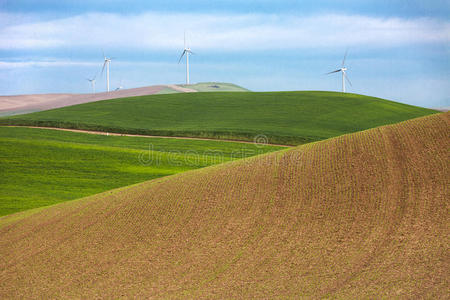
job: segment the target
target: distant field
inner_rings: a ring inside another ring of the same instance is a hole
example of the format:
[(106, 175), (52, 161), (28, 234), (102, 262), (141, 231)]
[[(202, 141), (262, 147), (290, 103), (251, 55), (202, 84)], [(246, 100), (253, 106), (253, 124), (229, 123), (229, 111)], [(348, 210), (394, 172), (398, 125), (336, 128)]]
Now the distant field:
[(164, 88), (157, 92), (156, 94), (173, 94), (180, 93), (180, 92), (173, 89), (169, 87), (164, 87)]
[(104, 136), (39, 129), (0, 127), (0, 212), (0, 216), (19, 211), (61, 202), (160, 177), (270, 151), (281, 149), (281, 147), (265, 146), (228, 142), (151, 138), (120, 137)]
[(213, 82), (204, 82), (200, 83), (187, 85), (179, 85), (179, 86), (188, 88), (196, 90), (199, 92), (219, 92), (223, 91), (232, 92), (243, 92), (250, 91), (246, 89), (237, 85), (229, 83)]
[[(231, 83), (215, 82), (203, 82), (199, 83), (187, 85), (185, 84), (179, 84), (175, 86), (184, 88), (191, 89), (198, 92), (244, 92), (249, 90), (239, 86)], [(175, 90), (169, 85), (168, 85), (156, 94), (167, 94), (180, 93), (180, 91)]]
[(274, 92), (256, 93), (252, 92), (212, 93), (190, 93), (144, 96), (101, 101), (40, 112), (0, 119), (0, 124), (30, 125), (95, 130), (113, 132), (171, 136), (205, 137), (221, 139), (232, 139), (252, 141), (258, 135), (265, 135), (271, 143), (286, 144), (301, 144), (328, 138), (435, 113), (436, 111), (366, 96), (331, 92)]
[(26, 298), (30, 299), (73, 298), (243, 299), (448, 299), (450, 271), (449, 200), (449, 172), (448, 168), (450, 113), (434, 115), (339, 137), (286, 150), (187, 172), (39, 210), (0, 217), (0, 298)]
[[(187, 86), (185, 85), (161, 85), (141, 87), (139, 88), (123, 89), (107, 92), (103, 92), (80, 94), (44, 94), (22, 95), (0, 96), (0, 116), (8, 116), (40, 111), (62, 107), (84, 103), (109, 99), (147, 95), (158, 94), (169, 94), (190, 91), (200, 91), (204, 92), (209, 91), (247, 91), (246, 89), (230, 83), (210, 82), (200, 83)], [(192, 90), (184, 90), (176, 87), (186, 87)]]

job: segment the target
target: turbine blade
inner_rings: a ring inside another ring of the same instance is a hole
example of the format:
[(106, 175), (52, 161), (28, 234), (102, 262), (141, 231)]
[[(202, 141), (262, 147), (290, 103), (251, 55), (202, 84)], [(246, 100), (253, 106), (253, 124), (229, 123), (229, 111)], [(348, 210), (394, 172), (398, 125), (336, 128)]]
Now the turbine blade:
[(102, 76), (106, 65), (107, 61), (105, 60), (102, 68), (101, 75)]
[(184, 49), (186, 49), (186, 29), (184, 32)]
[(178, 62), (179, 64), (181, 60), (182, 59), (186, 52), (186, 50), (184, 50), (181, 55)]
[(348, 49), (347, 49), (344, 56), (342, 63), (342, 67), (344, 67), (344, 66), (348, 52)]
[(331, 74), (334, 73), (339, 72), (342, 70), (340, 69), (330, 72), (326, 73), (325, 75)]
[(344, 71), (344, 76), (346, 80), (347, 80), (350, 85), (351, 87), (352, 85), (352, 84), (348, 77), (346, 73)]

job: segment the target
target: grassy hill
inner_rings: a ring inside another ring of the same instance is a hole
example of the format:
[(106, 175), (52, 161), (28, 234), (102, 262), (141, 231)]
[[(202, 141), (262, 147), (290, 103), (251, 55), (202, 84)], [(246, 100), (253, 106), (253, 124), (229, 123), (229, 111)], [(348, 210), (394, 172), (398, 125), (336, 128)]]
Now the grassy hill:
[(46, 111), (0, 119), (0, 124), (33, 125), (85, 129), (124, 133), (176, 136), (203, 137), (226, 139), (253, 140), (255, 136), (265, 135), (271, 143), (290, 144), (300, 144), (315, 141), (409, 119), (435, 113), (436, 111), (366, 96), (331, 92), (274, 92), (256, 93), (252, 92), (212, 93), (190, 93), (146, 96), (101, 101)]
[(151, 138), (108, 136), (30, 128), (20, 128), (0, 127), (0, 168), (1, 172), (0, 189), (0, 216), (23, 210), (49, 205), (98, 193), (115, 188), (210, 165), (281, 149), (280, 147), (246, 144), (230, 142)]
[(45, 209), (16, 214), (0, 218), (0, 294), (1, 298), (205, 298), (383, 298), (444, 298), (448, 296), (450, 261), (449, 256), (448, 171), (450, 114), (438, 114), (247, 159), (187, 172), (108, 192), (76, 201), (67, 202)]
[[(249, 90), (237, 85), (231, 83), (215, 82), (203, 82), (199, 83), (187, 85), (185, 84), (180, 84), (176, 85), (176, 86), (193, 90), (199, 92), (245, 92)], [(167, 94), (180, 93), (180, 91), (174, 89), (169, 85), (161, 90), (156, 94)]]
[(204, 82), (200, 83), (187, 85), (179, 85), (179, 86), (188, 88), (193, 89), (199, 92), (246, 92), (250, 91), (242, 87), (231, 83), (213, 82)]

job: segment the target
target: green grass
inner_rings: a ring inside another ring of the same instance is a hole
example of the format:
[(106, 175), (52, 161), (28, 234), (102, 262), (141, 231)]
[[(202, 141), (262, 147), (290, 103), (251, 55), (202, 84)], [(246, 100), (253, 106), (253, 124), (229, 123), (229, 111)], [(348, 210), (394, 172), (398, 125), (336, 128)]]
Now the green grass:
[(229, 142), (174, 139), (107, 136), (40, 129), (5, 127), (0, 127), (0, 200), (0, 216), (20, 211), (53, 204), (94, 194), (115, 188), (210, 165), (280, 149), (272, 146), (257, 147), (251, 144)]
[(266, 92), (262, 93), (248, 92), (213, 92), (209, 93), (187, 93), (134, 97), (100, 101), (23, 115), (0, 118), (0, 124), (49, 126), (126, 133), (174, 136), (205, 137), (223, 139), (235, 139), (252, 141), (255, 136), (262, 134), (268, 137), (271, 143), (302, 144), (401, 121), (430, 114), (437, 113), (432, 110), (361, 95), (330, 92)]

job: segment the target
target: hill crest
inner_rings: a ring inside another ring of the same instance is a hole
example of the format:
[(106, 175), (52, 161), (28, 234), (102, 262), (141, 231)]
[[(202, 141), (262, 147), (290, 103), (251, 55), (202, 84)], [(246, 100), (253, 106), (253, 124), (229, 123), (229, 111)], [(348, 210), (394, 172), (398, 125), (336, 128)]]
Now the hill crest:
[(247, 91), (246, 89), (230, 83), (209, 82), (193, 84), (188, 86), (171, 84), (167, 85), (157, 85), (135, 88), (115, 90), (108, 92), (102, 92), (82, 94), (64, 93), (35, 94), (23, 95), (12, 95), (0, 96), (0, 116), (4, 116), (21, 114), (46, 110), (86, 103), (94, 102), (104, 100), (122, 98), (157, 94), (180, 93), (196, 92), (219, 91)]
[(432, 110), (367, 96), (332, 92), (210, 92), (208, 93), (189, 93), (145, 96), (116, 99), (88, 103), (30, 114), (0, 118), (0, 124), (53, 127), (133, 134), (168, 136), (177, 136), (235, 140), (252, 141), (258, 136), (264, 136), (268, 143), (275, 144), (298, 145), (401, 121), (438, 112)]

